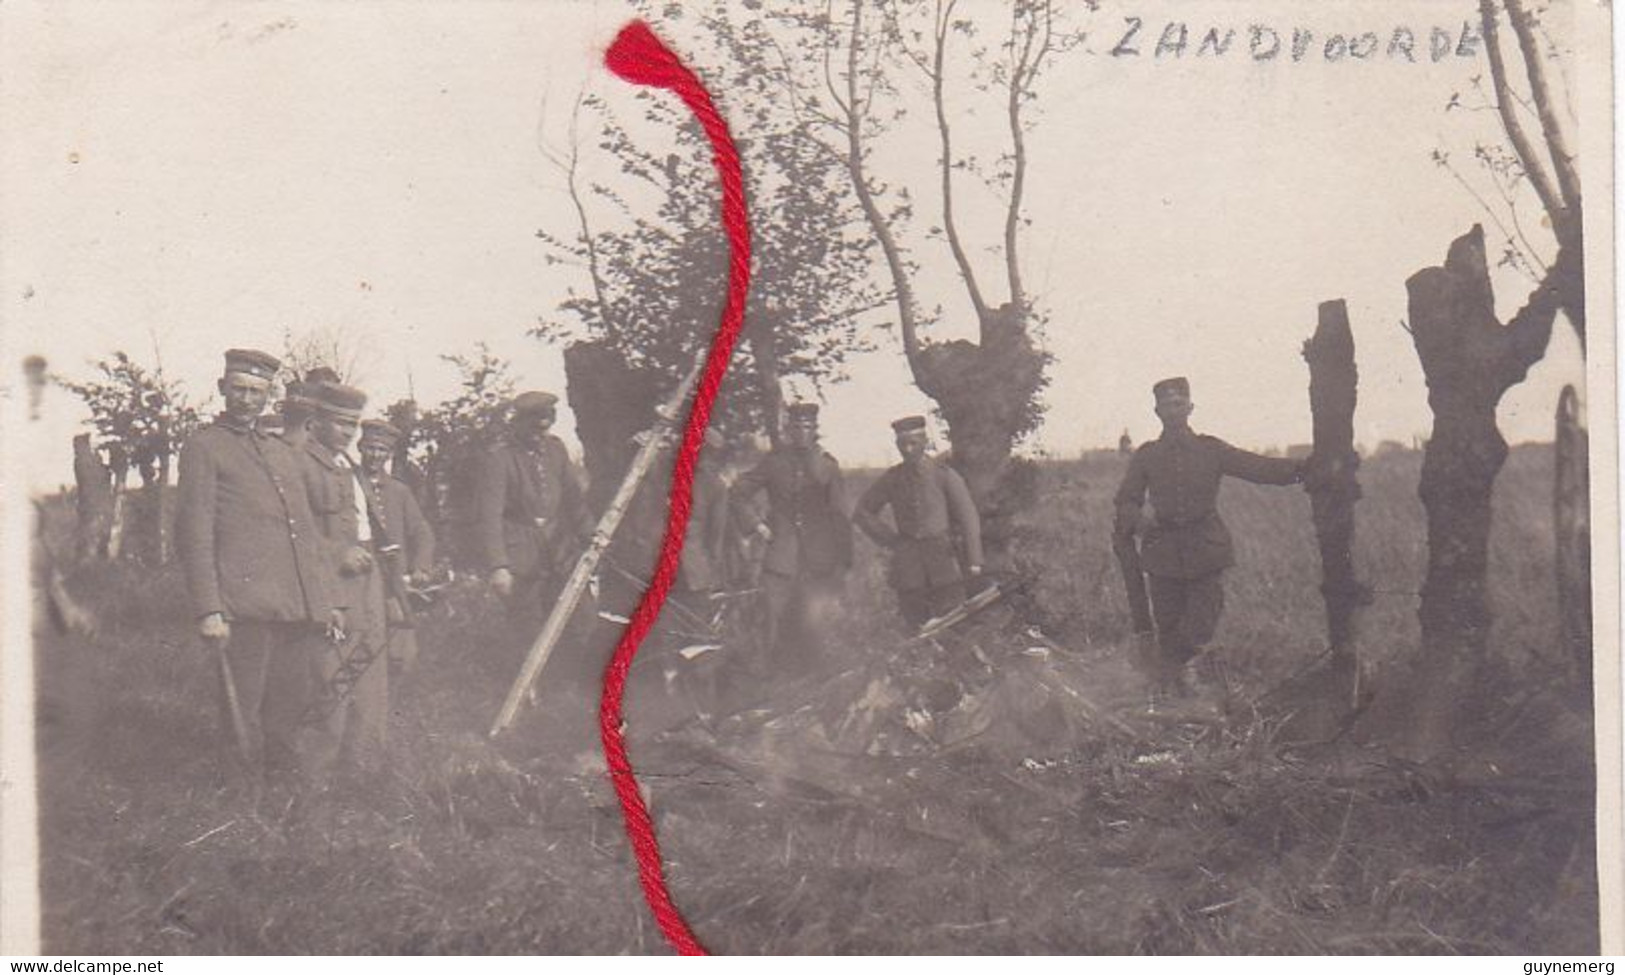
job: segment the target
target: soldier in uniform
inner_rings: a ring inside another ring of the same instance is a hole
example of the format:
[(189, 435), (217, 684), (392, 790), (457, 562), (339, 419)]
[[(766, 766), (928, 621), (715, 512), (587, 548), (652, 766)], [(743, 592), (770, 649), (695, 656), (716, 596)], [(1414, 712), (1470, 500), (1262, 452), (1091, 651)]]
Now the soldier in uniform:
[[(897, 594), (900, 613), (907, 624), (915, 628), (962, 603), (966, 597), (964, 575), (980, 576), (983, 558), (979, 515), (963, 478), (946, 464), (927, 456), (929, 437), (924, 416), (908, 416), (892, 423), (902, 462), (886, 471), (860, 498), (853, 520), (874, 542), (892, 551), (888, 580)], [(963, 574), (953, 537), (962, 541), (965, 565)], [(879, 516), (889, 506), (895, 527), (888, 526)]]
[[(695, 473), (690, 519), (680, 564), (670, 598), (700, 613), (712, 593), (725, 586), (724, 537), (728, 524), (728, 488), (718, 471), (723, 438), (715, 429), (705, 431), (705, 451)], [(667, 523), (670, 477), (673, 461), (673, 443), (665, 444), (638, 489), (615, 536), (608, 555), (615, 565), (637, 578), (627, 581), (635, 591), (627, 594), (634, 600), (640, 597), (654, 570)]]
[[(724, 539), (729, 526), (728, 488), (717, 468), (723, 466), (723, 437), (714, 429), (706, 430), (702, 455), (692, 483), (691, 514), (675, 579), (654, 633), (641, 649), (631, 671), (627, 702), (639, 714), (641, 730), (663, 729), (714, 709), (718, 676), (724, 668), (717, 655), (685, 656), (679, 651), (705, 645), (720, 648), (719, 604), (712, 596), (726, 586)], [(668, 519), (675, 441), (666, 438), (627, 508), (608, 549), (603, 567), (599, 618), (613, 624), (613, 629), (598, 635), (608, 643), (615, 642), (643, 596), (656, 567)]]
[(367, 768), (381, 764), (386, 748), (389, 705), (385, 584), (378, 554), (378, 516), (363, 482), (365, 476), (346, 453), (355, 439), (367, 395), (354, 387), (322, 382), (309, 390), (316, 404), (304, 450), (305, 475), (317, 522), (348, 610), (346, 639), (323, 658), (323, 701), (318, 715), (333, 750), (324, 757), (330, 763), (344, 747), (353, 762)]
[(409, 673), (415, 666), (418, 648), (410, 606), (401, 604), (401, 595), (407, 588), (427, 585), (434, 562), (436, 541), (433, 531), (408, 485), (390, 474), (388, 468), (402, 434), (398, 428), (382, 420), (364, 420), (361, 425), (360, 448), (363, 469), (373, 511), (386, 544), (383, 570), (397, 573), (401, 584), (390, 586), (387, 593), (388, 659), (399, 675)]
[[(491, 450), (480, 458), (474, 472), (474, 548), (493, 592), (505, 601), (513, 640), (521, 655), (539, 632), (555, 604), (575, 558), (590, 535), (589, 517), (577, 471), (562, 440), (550, 433), (556, 419), (557, 397), (550, 392), (529, 391), (514, 398), (506, 431)], [(564, 705), (550, 709), (554, 716), (568, 720), (571, 739), (591, 743), (591, 722), (575, 721), (578, 698), (591, 693), (602, 667), (601, 649), (593, 639), (595, 611), (582, 606), (571, 620), (563, 644), (550, 660), (544, 689), (557, 689), (567, 697)]]
[[(798, 402), (789, 406), (781, 444), (765, 456), (756, 467), (741, 474), (731, 490), (730, 504), (743, 523), (767, 542), (761, 581), (768, 601), (767, 645), (779, 660), (780, 670), (806, 672), (815, 669), (821, 644), (819, 631), (838, 601), (852, 556), (852, 533), (839, 463), (818, 446), (818, 405)], [(762, 491), (768, 496), (767, 517), (763, 520), (750, 503)]]
[(311, 771), (306, 739), (300, 733), (312, 693), (319, 656), (331, 645), (326, 631), (343, 624), (342, 604), (330, 574), (298, 459), (283, 444), (256, 431), (255, 421), (267, 404), (278, 360), (255, 350), (229, 350), (218, 388), (225, 405), (216, 421), (189, 438), (180, 454), (176, 531), (177, 546), (199, 635), (220, 653), (220, 711), (229, 734), (241, 736), (237, 750), (273, 779), (298, 770)]
[(550, 432), (556, 418), (557, 397), (551, 393), (535, 391), (521, 394), (513, 402), (507, 438), (483, 457), (475, 475), (475, 539), (492, 590), (507, 601), (513, 616), (541, 623), (563, 574), (589, 530), (580, 484), (564, 443)]
[(298, 453), (302, 454), (309, 435), (308, 424), (316, 409), (316, 403), (310, 394), (313, 384), (295, 380), (288, 383), (278, 409), (282, 425), (277, 435)]
[[(581, 485), (564, 443), (550, 432), (556, 419), (557, 396), (534, 390), (515, 397), (504, 436), (479, 461), (474, 473), (474, 548), (493, 592), (505, 601), (512, 639), (521, 657), (540, 632), (591, 529)], [(574, 614), (532, 695), (542, 699), (543, 738), (560, 754), (592, 754), (596, 731), (590, 700), (608, 652), (595, 638), (595, 611), (583, 605)]]
[[(1232, 539), (1217, 510), (1217, 498), (1223, 477), (1230, 476), (1258, 484), (1287, 485), (1302, 482), (1307, 461), (1266, 457), (1238, 449), (1217, 438), (1192, 432), (1188, 421), (1193, 409), (1188, 380), (1177, 376), (1154, 384), (1155, 411), (1164, 426), (1160, 437), (1137, 448), (1115, 499), (1114, 548), (1125, 573), (1135, 633), (1148, 645), (1154, 632), (1156, 652), (1148, 667), (1159, 692), (1185, 693), (1185, 667), (1212, 638), (1223, 610), (1222, 573), (1234, 562)], [(1151, 517), (1141, 517), (1147, 494), (1151, 504)], [(1149, 606), (1143, 579), (1149, 577)]]

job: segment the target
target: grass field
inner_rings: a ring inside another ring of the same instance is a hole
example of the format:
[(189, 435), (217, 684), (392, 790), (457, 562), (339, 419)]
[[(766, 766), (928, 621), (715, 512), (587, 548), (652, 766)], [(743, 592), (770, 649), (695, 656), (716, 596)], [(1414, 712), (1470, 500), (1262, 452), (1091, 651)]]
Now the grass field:
[[(1148, 713), (1132, 666), (1124, 602), (1109, 548), (1110, 502), (1123, 462), (1111, 455), (1045, 466), (1039, 505), (1023, 522), (1018, 561), (1031, 583), (940, 649), (903, 644), (874, 553), (864, 546), (832, 643), (827, 673), (745, 689), (754, 708), (681, 721), (683, 698), (663, 694), (656, 661), (642, 667), (631, 712), (634, 754), (649, 789), (676, 899), (710, 949), (733, 953), (879, 952), (1264, 953), (1577, 953), (1597, 951), (1590, 702), (1562, 680), (1551, 564), (1550, 449), (1518, 448), (1498, 482), (1492, 565), (1496, 624), (1467, 749), (1446, 777), (1393, 760), (1362, 724), (1327, 745), (1288, 732), (1323, 704), (1308, 696), (1286, 710), (1256, 703), (1313, 662), (1323, 647), (1318, 564), (1303, 493), (1230, 484), (1221, 504), (1239, 545), (1213, 665), (1218, 708), (1189, 716)], [(190, 636), (176, 572), (123, 565), (85, 568), (70, 582), (101, 614), (104, 630), (93, 643), (46, 635), (38, 645), (46, 950), (64, 954), (661, 952), (663, 944), (644, 908), (612, 795), (601, 773), (551, 744), (568, 702), (553, 696), (495, 744), (483, 735), (518, 664), (495, 606), (470, 593), (424, 628), (422, 669), (397, 692), (393, 771), (339, 787), (296, 815), (263, 808), (219, 781), (208, 664)], [(1399, 452), (1366, 461), (1357, 563), (1381, 595), (1363, 618), (1362, 653), (1376, 685), (1417, 647), (1416, 598), (1426, 553), (1415, 454)], [(738, 668), (744, 647), (702, 656), (687, 687)], [(968, 664), (973, 643), (993, 667)]]

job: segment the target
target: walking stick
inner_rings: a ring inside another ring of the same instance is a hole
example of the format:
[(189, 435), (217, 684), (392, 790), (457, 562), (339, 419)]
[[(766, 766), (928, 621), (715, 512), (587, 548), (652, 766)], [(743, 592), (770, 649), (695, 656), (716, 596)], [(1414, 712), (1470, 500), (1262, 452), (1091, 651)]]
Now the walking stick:
[(252, 765), (252, 753), (246, 721), (243, 715), (234, 677), (224, 644), (216, 644), (216, 656), (225, 692), (234, 740), (239, 754), (245, 763)]
[(493, 738), (511, 724), (528, 692), (542, 670), (578, 606), (585, 590), (627, 509), (662, 446), (667, 431), (698, 380), (703, 362), (702, 358), (658, 411), (655, 432), (642, 445), (612, 500), (599, 520), (590, 542), (578, 558), (562, 592), (530, 650), (489, 732)]

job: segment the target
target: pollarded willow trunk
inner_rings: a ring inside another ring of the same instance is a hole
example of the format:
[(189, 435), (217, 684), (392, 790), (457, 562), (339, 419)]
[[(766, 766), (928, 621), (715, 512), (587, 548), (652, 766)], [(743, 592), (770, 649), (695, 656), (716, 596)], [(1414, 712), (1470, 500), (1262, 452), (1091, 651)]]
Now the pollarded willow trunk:
[(1048, 356), (1031, 341), (1022, 313), (1008, 304), (990, 310), (982, 323), (980, 344), (959, 340), (924, 345), (918, 354), (914, 369), (921, 390), (936, 403), (947, 425), (954, 466), (965, 478), (984, 520), (984, 541), (990, 560), (999, 560), (1008, 544), (1013, 516), (1030, 501), (1027, 480), (1013, 475), (1011, 460), (1013, 448), (1021, 436), (1036, 426), (1037, 394), (1044, 387)]
[(589, 484), (587, 500), (594, 513), (603, 510), (639, 448), (633, 438), (653, 425), (653, 407), (662, 399), (656, 374), (630, 366), (622, 354), (600, 341), (579, 341), (567, 347), (564, 354), (568, 401), (576, 420), (576, 432), (583, 450), (583, 461)]
[(1430, 654), (1446, 653), (1476, 659), (1483, 654), (1491, 622), (1486, 596), (1492, 488), (1509, 450), (1496, 425), (1493, 403), (1465, 402), (1451, 405), (1451, 415), (1437, 415), (1423, 463), (1419, 493), (1425, 506), (1429, 555), (1420, 613), (1424, 651)]
[(1496, 318), (1481, 226), (1452, 242), (1444, 265), (1416, 272), (1407, 282), (1411, 334), (1426, 377), (1435, 425), (1424, 456), (1419, 493), (1426, 511), (1428, 560), (1420, 612), (1423, 648), (1413, 689), (1417, 696), (1407, 743), (1421, 757), (1434, 757), (1451, 746), (1461, 711), (1486, 650), (1491, 622), (1487, 575), (1493, 485), (1509, 451), (1496, 423), (1496, 406), (1506, 390), (1524, 379), (1530, 366), (1543, 358), (1559, 303), (1557, 291), (1570, 265), (1562, 259), (1520, 312), (1505, 326)]

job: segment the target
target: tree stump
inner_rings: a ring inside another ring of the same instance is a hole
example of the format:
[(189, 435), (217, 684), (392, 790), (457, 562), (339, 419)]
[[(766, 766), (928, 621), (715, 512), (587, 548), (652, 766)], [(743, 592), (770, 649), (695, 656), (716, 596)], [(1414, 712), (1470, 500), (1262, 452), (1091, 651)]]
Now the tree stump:
[(1555, 560), (1561, 639), (1572, 669), (1570, 676), (1576, 686), (1589, 694), (1592, 674), (1592, 613), (1590, 559), (1589, 456), (1588, 433), (1584, 424), (1577, 390), (1571, 385), (1563, 388), (1556, 413), (1556, 446), (1554, 492)]
[(112, 473), (92, 446), (90, 434), (78, 434), (73, 440), (77, 524), (76, 539), (76, 554), (79, 561), (98, 561), (106, 557), (113, 512), (113, 496)]
[(1260, 713), (1280, 719), (1277, 741), (1295, 743), (1330, 741), (1345, 732), (1362, 707), (1362, 677), (1357, 651), (1356, 613), (1370, 602), (1371, 592), (1357, 578), (1354, 566), (1355, 507), (1362, 494), (1356, 475), (1360, 460), (1354, 448), (1353, 424), (1358, 382), (1353, 337), (1344, 300), (1321, 302), (1315, 334), (1303, 344), (1302, 354), (1310, 369), (1309, 395), (1313, 421), (1313, 454), (1305, 476), (1322, 564), (1322, 593), (1326, 610), (1329, 655), (1270, 690), (1257, 703)]
[(1304, 345), (1302, 353), (1310, 368), (1310, 402), (1313, 419), (1313, 466), (1306, 476), (1322, 564), (1322, 591), (1327, 613), (1328, 645), (1334, 657), (1353, 657), (1354, 621), (1356, 610), (1370, 602), (1370, 593), (1357, 579), (1354, 566), (1355, 505), (1362, 494), (1356, 475), (1359, 463), (1353, 440), (1353, 415), (1356, 407), (1358, 378), (1353, 339), (1344, 300), (1322, 302), (1316, 332)]
[[(594, 512), (602, 511), (617, 488), (638, 449), (633, 436), (650, 428), (655, 419), (654, 408), (674, 384), (662, 382), (663, 377), (652, 370), (636, 368), (628, 363), (624, 355), (603, 342), (583, 341), (568, 346), (564, 353), (568, 401), (576, 420), (576, 432), (583, 449), (583, 462), (589, 482), (587, 501)], [(667, 476), (669, 471), (655, 473), (656, 478)]]

